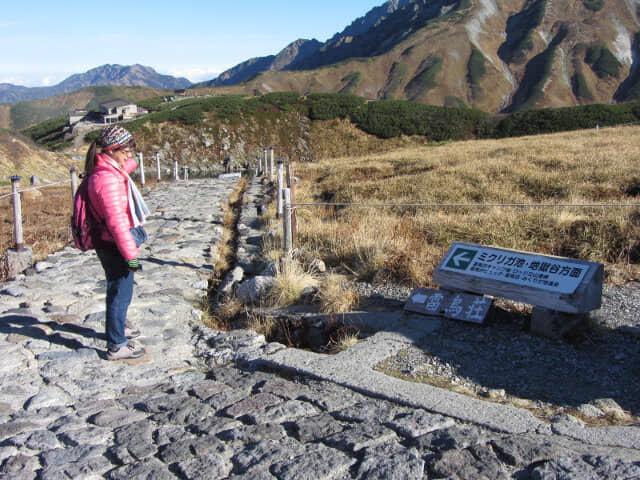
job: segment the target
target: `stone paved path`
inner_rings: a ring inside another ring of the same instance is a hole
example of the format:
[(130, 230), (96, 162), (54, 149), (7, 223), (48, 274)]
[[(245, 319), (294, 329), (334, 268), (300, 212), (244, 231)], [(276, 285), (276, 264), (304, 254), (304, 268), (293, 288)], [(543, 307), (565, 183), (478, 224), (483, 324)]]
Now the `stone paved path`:
[[(34, 270), (0, 286), (0, 478), (23, 479), (195, 479), (206, 478), (297, 479), (418, 479), (561, 479), (640, 478), (640, 427), (586, 428), (569, 419), (550, 426), (515, 408), (500, 409), (482, 402), (469, 402), (450, 393), (385, 379), (370, 370), (374, 361), (391, 354), (426, 327), (408, 324), (374, 335), (354, 349), (332, 358), (283, 348), (250, 331), (220, 332), (201, 326), (199, 306), (215, 263), (221, 231), (222, 206), (238, 181), (232, 178), (163, 185), (146, 197), (153, 213), (146, 226), (151, 238), (142, 250), (144, 270), (137, 278), (129, 319), (144, 332), (140, 340), (150, 352), (143, 358), (127, 362), (111, 362), (104, 360), (104, 278), (96, 256), (68, 248), (37, 264)], [(247, 271), (256, 254), (257, 224), (251, 202), (262, 194), (257, 182), (246, 192), (246, 208), (241, 218), (239, 261)]]

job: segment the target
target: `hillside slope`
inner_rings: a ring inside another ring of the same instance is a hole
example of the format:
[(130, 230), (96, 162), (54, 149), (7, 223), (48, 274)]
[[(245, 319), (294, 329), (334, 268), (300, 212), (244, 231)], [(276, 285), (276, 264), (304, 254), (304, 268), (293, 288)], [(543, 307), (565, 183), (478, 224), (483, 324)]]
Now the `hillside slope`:
[(237, 86), (236, 90), (249, 94), (291, 90), (301, 92), (352, 92), (370, 99), (405, 99), (436, 105), (464, 105), (492, 112), (510, 111), (549, 106), (563, 106), (640, 99), (640, 75), (637, 67), (640, 50), (639, 3), (628, 0), (417, 0), (395, 3), (397, 9), (354, 32), (359, 34), (334, 37), (316, 52), (290, 65), (299, 71), (267, 71)]
[(69, 169), (73, 166), (83, 169), (83, 163), (66, 155), (47, 151), (18, 135), (14, 135), (6, 131), (0, 130), (0, 177), (5, 184), (9, 176), (16, 175), (22, 176), (21, 185), (28, 185), (30, 178), (34, 175), (44, 182), (52, 182), (70, 179)]
[(97, 109), (100, 103), (118, 98), (136, 102), (161, 95), (167, 91), (164, 91), (143, 87), (100, 86), (85, 88), (69, 93), (41, 99), (9, 104), (0, 104), (0, 127), (17, 131), (39, 123), (51, 118), (62, 115), (66, 115), (71, 111), (79, 109)]

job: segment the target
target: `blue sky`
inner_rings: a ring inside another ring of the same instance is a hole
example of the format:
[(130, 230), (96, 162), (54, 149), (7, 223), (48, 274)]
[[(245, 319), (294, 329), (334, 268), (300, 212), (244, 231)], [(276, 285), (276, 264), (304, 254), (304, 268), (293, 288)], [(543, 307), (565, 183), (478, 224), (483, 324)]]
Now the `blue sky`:
[(4, 2), (0, 19), (0, 82), (29, 86), (54, 85), (73, 73), (80, 73), (106, 63), (128, 65), (137, 63), (153, 67), (160, 73), (186, 77), (193, 81), (208, 79), (237, 64), (252, 57), (276, 54), (289, 43), (299, 38), (314, 38), (325, 41), (374, 7), (383, 4), (385, 0), (324, 0), (320, 2), (283, 0), (246, 0), (242, 1), (188, 0), (179, 1), (117, 0), (103, 2), (68, 0), (53, 2), (49, 0), (26, 0), (22, 2)]

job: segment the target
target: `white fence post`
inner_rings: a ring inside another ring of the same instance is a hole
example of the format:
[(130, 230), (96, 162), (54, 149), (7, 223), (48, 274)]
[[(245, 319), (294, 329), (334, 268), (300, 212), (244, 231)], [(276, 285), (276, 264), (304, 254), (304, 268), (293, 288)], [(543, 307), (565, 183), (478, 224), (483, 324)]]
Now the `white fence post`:
[(74, 167), (70, 169), (71, 179), (71, 186), (72, 206), (75, 199), (75, 197), (78, 187), (78, 180), (77, 175), (78, 169)]
[(144, 187), (145, 185), (145, 180), (144, 161), (144, 157), (142, 152), (139, 152), (139, 160), (140, 174), (141, 186)]
[(174, 162), (174, 181), (177, 181), (179, 179), (178, 176), (178, 162), (176, 159)]
[(183, 166), (183, 178), (185, 181), (188, 180), (188, 166)]
[(292, 212), (291, 203), (290, 189), (286, 188), (282, 190), (282, 194), (284, 198), (283, 230), (283, 244), (284, 256), (286, 260), (291, 259), (292, 247), (291, 212)]
[(157, 177), (157, 181), (160, 182), (161, 180), (161, 174), (160, 163), (159, 152), (156, 152), (155, 157), (156, 155), (156, 163)]
[(276, 188), (277, 193), (276, 212), (276, 218), (281, 218), (283, 211), (283, 196), (282, 191), (284, 187), (283, 163), (283, 159), (277, 159), (277, 170), (276, 181), (277, 179)]
[(274, 149), (273, 147), (269, 147), (270, 160), (269, 181), (273, 183), (274, 177), (274, 166), (275, 168), (274, 161)]
[(9, 177), (12, 183), (12, 200), (14, 216), (14, 230), (15, 250), (21, 253), (24, 249), (23, 230), (21, 208), (21, 199), (18, 190), (21, 177), (17, 175), (14, 175)]

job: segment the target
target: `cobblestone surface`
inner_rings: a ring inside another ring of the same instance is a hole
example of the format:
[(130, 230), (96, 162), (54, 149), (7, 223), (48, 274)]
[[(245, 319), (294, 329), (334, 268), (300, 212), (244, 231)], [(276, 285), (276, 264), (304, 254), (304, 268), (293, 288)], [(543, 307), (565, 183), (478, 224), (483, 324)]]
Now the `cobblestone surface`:
[[(281, 371), (261, 367), (286, 350), (249, 330), (221, 332), (201, 326), (198, 304), (206, 292), (221, 233), (221, 207), (236, 184), (235, 178), (163, 185), (146, 196), (153, 213), (147, 225), (151, 241), (142, 249), (143, 272), (136, 276), (136, 293), (129, 316), (134, 326), (141, 328), (148, 355), (134, 361), (112, 362), (104, 360), (104, 283), (97, 257), (68, 248), (49, 257), (32, 270), (0, 286), (0, 476), (13, 479), (190, 479), (213, 478), (293, 479), (415, 478), (436, 479), (640, 478), (640, 443), (635, 426), (614, 431), (574, 427), (571, 418), (548, 427), (516, 434), (482, 427), (482, 409), (476, 412), (478, 423), (382, 398), (384, 393), (369, 396), (333, 382), (303, 375), (294, 368)], [(256, 182), (249, 189), (239, 231), (246, 238), (260, 234), (253, 201), (264, 193)], [(383, 344), (375, 335), (358, 347), (361, 353), (385, 359)], [(357, 375), (356, 350), (345, 357), (344, 368)], [(247, 241), (241, 256), (247, 264), (255, 253)]]

